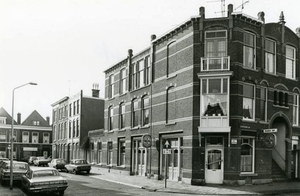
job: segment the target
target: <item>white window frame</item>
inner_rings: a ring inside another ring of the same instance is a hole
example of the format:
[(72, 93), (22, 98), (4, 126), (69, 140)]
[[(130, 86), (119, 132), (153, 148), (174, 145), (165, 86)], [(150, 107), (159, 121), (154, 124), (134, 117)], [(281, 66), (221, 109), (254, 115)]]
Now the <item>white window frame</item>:
[[(45, 144), (49, 144), (50, 142), (50, 134), (48, 133), (43, 133), (43, 143)], [(44, 142), (46, 141), (46, 138), (48, 142)]]
[[(243, 94), (245, 93), (243, 91), (242, 97), (243, 95), (243, 100), (242, 105), (243, 103), (242, 110), (243, 112), (244, 110), (244, 99), (252, 99), (252, 108), (253, 106), (252, 111), (253, 109), (252, 114), (252, 118), (250, 118), (244, 117), (244, 113), (243, 116), (243, 120), (250, 121), (254, 121), (255, 119), (255, 112), (256, 96), (256, 89), (255, 85), (246, 83), (244, 84), (243, 85), (243, 89), (245, 85), (246, 86), (251, 86), (253, 89), (253, 98), (249, 97), (247, 97)], [(242, 90), (244, 91), (244, 89)], [(245, 109), (247, 109), (246, 107)]]
[(108, 109), (108, 131), (112, 131), (113, 129), (113, 120), (114, 110), (113, 106), (110, 106)]
[[(139, 116), (140, 111), (139, 106), (139, 102), (137, 98), (136, 98), (132, 100), (132, 127), (135, 128), (133, 127), (138, 127), (140, 123), (139, 119), (140, 115)], [(136, 123), (135, 125), (135, 121), (137, 121)]]
[(299, 94), (294, 93), (293, 96), (293, 124), (294, 126), (298, 126), (299, 124)]
[(144, 86), (145, 84), (145, 62), (143, 58), (141, 61), (140, 59), (137, 63), (137, 88), (140, 88)]
[[(296, 79), (296, 62), (295, 64), (296, 60), (296, 49), (294, 47), (290, 46), (286, 46), (286, 75), (285, 73), (286, 77), (287, 78), (292, 79)], [(290, 56), (288, 56), (288, 52), (287, 52), (289, 49), (292, 50), (292, 57)], [(292, 73), (290, 75), (289, 72), (290, 68)], [(290, 66), (288, 62), (291, 62), (291, 66)]]
[(120, 70), (120, 95), (121, 95), (127, 92), (127, 73), (126, 75), (127, 71), (126, 68), (124, 68)]
[(6, 124), (6, 117), (0, 117), (0, 124)]
[[(29, 143), (29, 132), (27, 131), (23, 131), (22, 134), (22, 143)], [(27, 140), (25, 140), (25, 136), (24, 138), (25, 134), (26, 132), (27, 134)]]
[[(32, 143), (35, 143), (39, 143), (39, 133), (37, 132), (33, 132), (31, 133), (32, 135)], [(35, 142), (34, 142), (34, 138), (37, 137), (36, 139), (38, 140)], [(37, 134), (35, 137), (34, 134)]]
[[(276, 42), (275, 40), (267, 39), (266, 38), (265, 45), (265, 69), (267, 73), (276, 74)], [(274, 51), (271, 51), (267, 50), (267, 42), (272, 42), (274, 46)], [(268, 64), (268, 56), (272, 56), (273, 58), (273, 66), (272, 64), (273, 70), (270, 70), (270, 64)]]
[[(149, 125), (150, 111), (150, 100), (149, 96), (144, 96), (142, 99), (142, 126), (146, 126)], [(148, 104), (145, 104), (145, 101), (148, 100)], [(146, 119), (147, 116), (147, 121)]]
[[(243, 63), (244, 67), (251, 69), (256, 69), (256, 35), (252, 33), (246, 31), (245, 33), (244, 31), (244, 38), (243, 55)], [(247, 65), (246, 66), (247, 58), (246, 60), (247, 49), (251, 50), (252, 52), (252, 56), (253, 54), (251, 61), (252, 59), (253, 64), (251, 66)], [(252, 36), (253, 38), (253, 43), (247, 44), (246, 41), (246, 35), (248, 36)]]
[(115, 75), (111, 74), (108, 79), (108, 98), (113, 98), (114, 96), (114, 76)]

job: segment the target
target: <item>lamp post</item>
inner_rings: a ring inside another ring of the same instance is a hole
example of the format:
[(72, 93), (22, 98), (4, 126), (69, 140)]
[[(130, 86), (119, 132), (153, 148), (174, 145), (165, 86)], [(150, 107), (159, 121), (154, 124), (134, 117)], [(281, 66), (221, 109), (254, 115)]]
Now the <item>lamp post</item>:
[(12, 117), (11, 132), (10, 145), (11, 149), (9, 150), (11, 150), (10, 157), (10, 190), (14, 189), (13, 188), (13, 140), (14, 124), (14, 91), (17, 89), (27, 85), (37, 85), (37, 83), (29, 82), (31, 83), (27, 83), (17, 87), (13, 89), (12, 94)]

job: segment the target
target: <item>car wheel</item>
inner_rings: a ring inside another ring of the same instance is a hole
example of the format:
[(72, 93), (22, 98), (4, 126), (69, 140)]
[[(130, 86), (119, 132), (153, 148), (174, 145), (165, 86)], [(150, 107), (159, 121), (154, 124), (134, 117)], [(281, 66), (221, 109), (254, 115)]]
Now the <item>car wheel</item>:
[(87, 173), (88, 175), (90, 172), (90, 170), (86, 171)]
[(64, 191), (59, 191), (59, 195), (62, 196), (64, 195)]

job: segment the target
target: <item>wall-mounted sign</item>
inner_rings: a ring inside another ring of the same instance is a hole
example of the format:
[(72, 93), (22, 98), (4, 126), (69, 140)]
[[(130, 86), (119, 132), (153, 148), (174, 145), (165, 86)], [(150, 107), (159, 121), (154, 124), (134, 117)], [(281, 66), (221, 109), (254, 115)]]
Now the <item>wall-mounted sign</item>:
[(277, 132), (277, 128), (272, 128), (274, 129), (263, 129), (263, 132), (266, 133), (273, 133)]
[(23, 151), (38, 151), (37, 147), (23, 147)]
[(231, 144), (237, 144), (237, 139), (236, 138), (232, 138), (231, 140)]

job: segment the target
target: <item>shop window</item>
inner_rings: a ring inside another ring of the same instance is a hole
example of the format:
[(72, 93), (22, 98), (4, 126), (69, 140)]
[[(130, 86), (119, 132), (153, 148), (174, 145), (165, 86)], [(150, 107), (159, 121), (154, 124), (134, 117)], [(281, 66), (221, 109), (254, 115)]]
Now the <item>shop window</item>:
[(243, 119), (246, 120), (254, 120), (255, 118), (255, 86), (253, 85), (244, 84), (243, 87)]
[(295, 48), (290, 46), (286, 46), (286, 78), (295, 79), (296, 79), (296, 50)]
[(126, 147), (125, 142), (125, 138), (119, 138), (118, 141), (118, 166), (125, 166), (125, 149)]
[(143, 110), (142, 115), (142, 125), (144, 126), (149, 124), (149, 97), (145, 96), (147, 97), (143, 97), (142, 100), (142, 108), (143, 106), (142, 112)]
[(243, 47), (244, 55), (244, 62), (243, 64), (245, 67), (255, 69), (255, 59), (256, 53), (255, 55), (256, 41), (256, 36), (254, 34), (247, 32), (245, 32), (244, 35), (244, 49)]
[(266, 39), (265, 44), (265, 68), (266, 72), (274, 74), (276, 74), (276, 42), (272, 40), (268, 39)]
[(242, 138), (241, 151), (241, 156), (240, 171), (243, 172), (254, 172), (254, 139), (252, 138)]
[(112, 165), (113, 159), (113, 143), (112, 142), (108, 142), (107, 145), (107, 165)]

